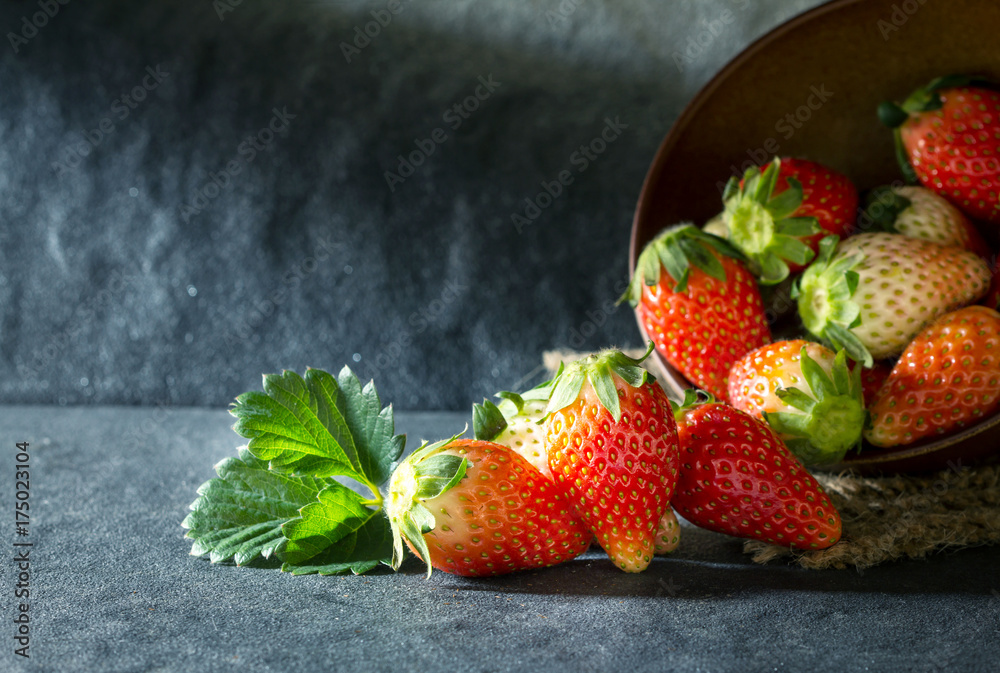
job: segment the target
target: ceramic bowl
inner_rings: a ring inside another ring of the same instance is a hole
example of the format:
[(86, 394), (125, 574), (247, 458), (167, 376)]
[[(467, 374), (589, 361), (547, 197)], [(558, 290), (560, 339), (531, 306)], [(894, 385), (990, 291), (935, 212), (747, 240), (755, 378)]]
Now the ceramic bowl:
[[(772, 155), (799, 156), (820, 161), (850, 176), (860, 190), (901, 179), (893, 154), (892, 134), (877, 121), (876, 105), (886, 99), (901, 100), (915, 88), (942, 74), (973, 73), (1000, 76), (1000, 4), (992, 0), (951, 0), (946, 3), (915, 0), (835, 0), (796, 17), (756, 41), (725, 66), (691, 101), (664, 139), (647, 174), (634, 217), (630, 250), (631, 271), (643, 246), (665, 227), (685, 220), (702, 224), (721, 210), (721, 189), (729, 176), (769, 160)], [(877, 450), (869, 447), (832, 469), (850, 468), (864, 473), (929, 471), (990, 460), (1000, 454), (1000, 413), (955, 435), (902, 447)], [(653, 364), (669, 392), (677, 394), (690, 384), (655, 352)], [(996, 245), (993, 232), (983, 231)]]

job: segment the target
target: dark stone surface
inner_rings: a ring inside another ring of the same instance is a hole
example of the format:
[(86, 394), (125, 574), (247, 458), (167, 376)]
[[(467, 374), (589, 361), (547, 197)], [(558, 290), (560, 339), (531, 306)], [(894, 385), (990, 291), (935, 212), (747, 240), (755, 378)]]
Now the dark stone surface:
[[(817, 0), (634, 0), (410, 1), (349, 63), (342, 50), (387, 2), (179, 0), (68, 2), (35, 33), (23, 27), (40, 10), (34, 1), (0, 3), (0, 178), (0, 403), (219, 405), (258, 383), (260, 372), (351, 364), (403, 409), (465, 409), (470, 401), (516, 385), (537, 367), (543, 349), (638, 345), (638, 334), (629, 311), (612, 308), (627, 276), (627, 247), (632, 211), (648, 165), (671, 122), (703, 83), (747, 43)], [(412, 176), (390, 189), (383, 175), (438, 129), (441, 142)], [(511, 221), (562, 170), (574, 181), (521, 232)], [(600, 137), (607, 117), (628, 127), (585, 167), (578, 148)], [(265, 130), (278, 109), (296, 116), (273, 137)], [(490, 76), (500, 86), (482, 101), (467, 98)], [(465, 100), (477, 108), (463, 120), (448, 111)], [(263, 150), (242, 144), (260, 130)]]
[[(437, 572), (427, 581), (418, 566), (406, 566), (404, 572), (342, 577), (294, 577), (272, 570), (216, 566), (190, 556), (179, 524), (200, 483), (213, 476), (211, 465), (234, 452), (241, 439), (229, 429), (232, 419), (223, 410), (0, 406), (5, 475), (0, 478), (0, 502), (13, 504), (14, 441), (31, 442), (31, 661), (16, 661), (11, 647), (12, 624), (7, 620), (0, 670), (72, 672), (312, 671), (636, 671), (995, 671), (1000, 651), (1000, 548), (974, 549), (871, 569), (862, 575), (852, 571), (806, 571), (785, 566), (753, 566), (734, 539), (685, 526), (679, 551), (636, 576), (618, 572), (602, 554), (592, 552), (563, 566), (493, 579), (468, 580)], [(462, 428), (465, 415), (401, 413), (396, 428), (412, 438), (439, 438)], [(13, 616), (12, 564), (5, 560), (0, 612)]]

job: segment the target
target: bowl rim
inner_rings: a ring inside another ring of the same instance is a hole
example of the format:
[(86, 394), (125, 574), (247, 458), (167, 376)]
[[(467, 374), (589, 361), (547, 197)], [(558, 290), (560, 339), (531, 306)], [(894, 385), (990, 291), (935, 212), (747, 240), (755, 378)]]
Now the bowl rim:
[[(650, 218), (653, 185), (659, 183), (666, 157), (674, 148), (680, 136), (705, 103), (730, 75), (761, 50), (782, 36), (824, 15), (864, 1), (860, 0), (831, 0), (794, 16), (763, 34), (732, 58), (704, 84), (682, 110), (669, 129), (660, 144), (647, 171), (638, 198), (632, 221), (629, 248), (629, 278), (634, 279), (636, 262), (641, 251), (638, 237), (639, 225)], [(916, 460), (969, 439), (979, 434), (1000, 426), (1000, 410), (977, 423), (958, 432), (940, 437), (926, 438), (916, 443), (885, 448), (871, 447), (861, 453), (851, 453), (836, 465), (824, 466), (823, 470), (862, 468), (868, 470), (881, 468), (890, 469), (893, 464)], [(654, 349), (652, 354), (656, 368), (670, 380), (669, 392), (679, 393), (679, 387), (671, 374), (684, 378)], [(641, 335), (648, 341), (649, 337), (638, 315), (633, 311)], [(1000, 446), (988, 451), (980, 451), (981, 456), (990, 455), (994, 452), (1000, 452)]]

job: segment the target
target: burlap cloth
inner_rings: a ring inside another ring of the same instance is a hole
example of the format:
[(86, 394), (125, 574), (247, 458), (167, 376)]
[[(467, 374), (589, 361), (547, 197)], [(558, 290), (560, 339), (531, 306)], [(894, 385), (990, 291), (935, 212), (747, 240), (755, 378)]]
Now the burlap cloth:
[[(959, 463), (944, 471), (930, 475), (904, 475), (873, 478), (846, 473), (836, 475), (819, 472), (813, 474), (826, 490), (841, 515), (844, 533), (840, 542), (827, 550), (800, 552), (763, 542), (745, 541), (743, 549), (754, 562), (763, 564), (778, 559), (812, 569), (843, 568), (852, 567), (860, 570), (882, 563), (905, 558), (922, 558), (937, 551), (1000, 543), (1000, 465), (968, 467)], [(568, 351), (549, 351), (544, 354), (545, 368), (553, 373), (561, 361), (570, 361), (583, 355)]]

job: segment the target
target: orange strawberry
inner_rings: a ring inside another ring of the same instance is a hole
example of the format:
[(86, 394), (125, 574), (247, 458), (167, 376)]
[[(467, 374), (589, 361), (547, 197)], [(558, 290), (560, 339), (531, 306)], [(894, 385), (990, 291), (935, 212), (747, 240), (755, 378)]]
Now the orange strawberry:
[(549, 566), (569, 560), (586, 550), (593, 536), (571, 512), (568, 502), (556, 493), (552, 483), (520, 456), (504, 446), (488, 442), (453, 438), (445, 441), (423, 446), (398, 466), (391, 479), (387, 510), (394, 537), (393, 568), (398, 568), (403, 558), (402, 544), (404, 539), (411, 550), (427, 563), (429, 576), (432, 567), (458, 575), (499, 575), (517, 570)]
[(995, 413), (1000, 406), (1000, 313), (982, 306), (970, 306), (945, 315), (921, 331), (905, 350), (882, 387), (871, 409), (872, 424), (865, 436), (875, 446), (885, 447), (912, 443), (924, 438), (942, 435), (970, 425)]
[(866, 418), (860, 375), (857, 367), (853, 372), (848, 368), (844, 349), (836, 354), (823, 345), (802, 340), (776, 342), (750, 352), (736, 363), (729, 375), (729, 393), (732, 406), (766, 422), (777, 432), (792, 452), (807, 464), (819, 465), (840, 462), (850, 448), (859, 447)]
[(655, 551), (657, 526), (667, 509), (677, 476), (678, 450), (676, 428), (669, 401), (657, 382), (639, 366), (640, 362), (614, 350), (608, 350), (562, 367), (554, 379), (545, 427), (549, 462), (556, 485), (617, 566), (628, 572), (640, 572), (648, 566)]
[(726, 405), (715, 403), (694, 404), (694, 396), (690, 395), (676, 412), (681, 446), (681, 471), (672, 503), (679, 513), (694, 524), (710, 530), (799, 549), (824, 549), (840, 540), (842, 526), (839, 514), (822, 488), (767, 425), (743, 412)]
[(740, 255), (723, 239), (704, 232), (688, 223), (667, 229), (647, 245), (640, 256), (629, 288), (619, 301), (628, 300), (659, 353), (694, 385), (706, 390), (722, 399), (726, 398), (726, 378), (733, 363), (746, 352), (770, 341), (770, 334), (756, 281), (738, 259)]

